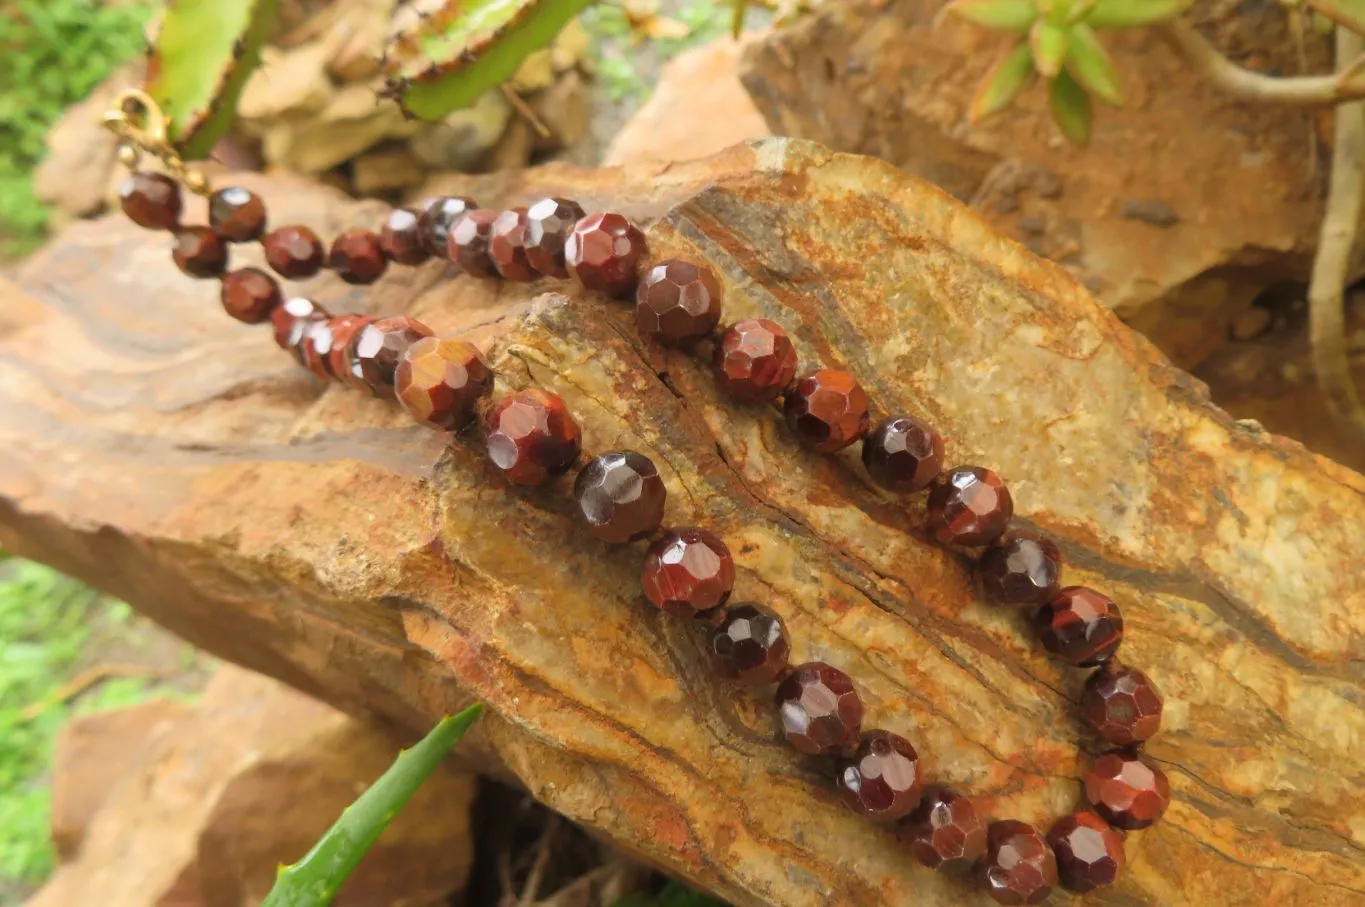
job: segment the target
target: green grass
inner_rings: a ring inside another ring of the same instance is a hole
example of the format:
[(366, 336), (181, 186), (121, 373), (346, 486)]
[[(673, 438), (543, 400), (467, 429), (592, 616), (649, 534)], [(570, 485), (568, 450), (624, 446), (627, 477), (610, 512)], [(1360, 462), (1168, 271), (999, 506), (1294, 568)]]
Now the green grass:
[(725, 903), (700, 893), (695, 892), (675, 882), (669, 882), (661, 892), (652, 896), (636, 893), (616, 901), (611, 907), (727, 907)]
[(635, 34), (622, 6), (612, 3), (599, 3), (583, 13), (582, 22), (594, 38), (597, 75), (613, 100), (629, 98), (642, 99), (650, 92), (650, 83), (640, 72), (636, 62), (646, 41), (661, 64), (685, 50), (714, 40), (727, 32), (730, 26), (733, 7), (730, 0), (688, 0), (669, 15), (689, 27), (688, 34), (680, 38), (664, 38), (651, 40)]
[(45, 235), (49, 212), (33, 195), (31, 173), (45, 152), (45, 135), (68, 106), (83, 98), (120, 64), (138, 55), (144, 47), (143, 28), (154, 7), (151, 3), (104, 4), (98, 0), (0, 0), (0, 258), (20, 255), (37, 245)]

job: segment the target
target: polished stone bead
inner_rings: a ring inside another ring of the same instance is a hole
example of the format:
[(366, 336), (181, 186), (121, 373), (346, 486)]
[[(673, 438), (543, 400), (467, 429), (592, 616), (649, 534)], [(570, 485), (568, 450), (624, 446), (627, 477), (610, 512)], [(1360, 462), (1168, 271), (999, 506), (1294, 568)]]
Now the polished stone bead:
[(944, 455), (944, 443), (939, 433), (922, 420), (909, 416), (895, 416), (881, 421), (864, 438), (862, 448), (862, 460), (870, 476), (879, 486), (895, 492), (912, 493), (926, 489), (941, 472)]
[(645, 537), (659, 527), (662, 521), (666, 499), (665, 486), (653, 462), (645, 456), (633, 451), (611, 451), (593, 458), (580, 471), (575, 481), (574, 494), (580, 515), (592, 535), (606, 542), (624, 543)]
[(867, 432), (869, 421), (869, 403), (866, 394), (850, 373), (832, 369), (821, 369), (802, 379), (784, 398), (784, 412), (787, 423), (804, 445), (820, 452), (834, 452), (851, 445)]
[(684, 345), (709, 337), (718, 324), (721, 314), (721, 288), (714, 275), (708, 268), (678, 259), (661, 261), (649, 269), (640, 281), (637, 290), (637, 329), (641, 335), (671, 345)]
[(837, 787), (845, 803), (856, 812), (874, 821), (887, 822), (900, 819), (912, 812), (921, 802), (922, 782), (917, 753), (909, 741), (889, 731), (875, 730), (863, 734), (856, 753), (840, 765), (837, 778)]
[(1043, 604), (1057, 592), (1062, 563), (1060, 551), (1050, 540), (1025, 536), (1016, 536), (988, 548), (982, 555), (977, 567), (977, 574), (986, 597), (998, 603), (1026, 606)]
[(1049, 845), (1031, 824), (1015, 820), (992, 822), (987, 831), (987, 850), (983, 862), (983, 869), (988, 890), (996, 902), (1003, 905), (1035, 905), (1045, 902), (1059, 879), (1055, 857)]
[(409, 346), (395, 373), (395, 389), (398, 400), (417, 421), (439, 430), (458, 431), (473, 422), (479, 400), (492, 391), (493, 374), (472, 344), (459, 340), (424, 337)]
[(302, 345), (308, 331), (314, 323), (325, 320), (330, 316), (325, 309), (311, 300), (304, 297), (292, 297), (275, 307), (271, 315), (275, 341), (281, 348), (291, 353), (301, 364), (304, 360), (304, 351)]
[(574, 226), (565, 243), (565, 265), (571, 276), (585, 289), (625, 298), (635, 290), (638, 266), (646, 250), (644, 235), (622, 214), (600, 213), (581, 218)]
[(863, 706), (849, 675), (824, 662), (810, 662), (794, 668), (778, 685), (775, 697), (780, 725), (787, 740), (798, 751), (813, 755), (849, 754), (858, 743), (863, 715)]
[(1082, 694), (1080, 706), (1081, 715), (1109, 742), (1118, 746), (1136, 744), (1153, 736), (1159, 728), (1164, 701), (1154, 683), (1142, 672), (1134, 668), (1110, 666), (1097, 671), (1088, 679)]
[(336, 377), (331, 366), (331, 353), (336, 345), (334, 326), (335, 319), (329, 318), (315, 321), (306, 326), (299, 347), (304, 365), (314, 374), (323, 379)]
[(328, 267), (349, 284), (366, 285), (375, 282), (386, 270), (388, 262), (382, 248), (379, 235), (371, 231), (362, 229), (352, 229), (338, 235), (331, 246), (328, 256)]
[(1125, 863), (1123, 835), (1095, 813), (1084, 809), (1059, 818), (1046, 835), (1055, 855), (1060, 881), (1064, 888), (1077, 893), (1083, 893), (1111, 885), (1115, 882)]
[(729, 607), (719, 625), (712, 630), (708, 638), (707, 648), (713, 668), (724, 679), (747, 686), (761, 686), (778, 680), (787, 670), (790, 653), (790, 641), (784, 623), (776, 613), (759, 605), (744, 603)]
[(1072, 586), (1060, 590), (1035, 616), (1035, 624), (1044, 647), (1070, 664), (1085, 667), (1097, 666), (1111, 660), (1123, 637), (1123, 620), (1119, 607), (1112, 599), (1088, 587)]
[(426, 261), (431, 254), (427, 248), (420, 227), (420, 215), (417, 211), (407, 208), (397, 208), (390, 212), (380, 232), (380, 247), (385, 257), (390, 261), (405, 265), (418, 265)]
[(927, 528), (930, 535), (940, 543), (968, 546), (987, 545), (1004, 533), (1013, 514), (1012, 497), (996, 472), (981, 467), (963, 466), (953, 469), (941, 476), (931, 489), (927, 504)]
[(900, 831), (900, 837), (907, 843), (916, 859), (928, 868), (953, 872), (964, 872), (974, 866), (986, 849), (987, 824), (970, 798), (940, 786), (934, 786), (925, 790), (919, 805), (910, 815)]
[(721, 539), (706, 530), (688, 527), (671, 530), (651, 545), (646, 555), (642, 573), (642, 585), (645, 596), (654, 605), (675, 616), (693, 617), (720, 607), (728, 600), (735, 580), (735, 569), (730, 551)]
[(279, 285), (269, 274), (257, 268), (247, 267), (229, 272), (222, 279), (220, 298), (225, 311), (234, 318), (248, 324), (261, 323), (269, 318), (274, 308), (280, 304), (282, 297)]
[(330, 319), (332, 337), (331, 348), (327, 358), (327, 371), (342, 382), (361, 389), (367, 389), (362, 381), (351, 372), (351, 365), (349, 357), (351, 342), (359, 331), (376, 320), (372, 317), (353, 314), (345, 314)]
[(474, 200), (464, 197), (447, 197), (443, 196), (432, 199), (427, 202), (419, 219), (419, 229), (424, 245), (429, 253), (444, 258), (449, 258), (451, 254), (448, 238), (451, 227), (463, 215), (478, 208), (477, 204)]
[(171, 178), (162, 174), (140, 171), (127, 175), (120, 181), (117, 190), (122, 210), (134, 223), (144, 228), (162, 230), (173, 230), (179, 225), (182, 209), (182, 197), (179, 185)]
[(322, 242), (310, 228), (303, 226), (287, 226), (278, 228), (266, 234), (262, 241), (267, 262), (274, 271), (288, 279), (303, 279), (315, 275), (322, 266), (324, 255)]
[(195, 278), (211, 278), (221, 276), (226, 268), (228, 257), (227, 243), (208, 227), (200, 226), (179, 227), (174, 233), (173, 259), (182, 272)]
[(534, 280), (540, 275), (529, 261), (527, 246), (527, 208), (518, 207), (499, 212), (489, 228), (488, 253), (499, 275), (509, 281), (524, 282)]
[(421, 339), (432, 335), (431, 329), (408, 316), (396, 316), (377, 320), (364, 326), (354, 334), (347, 347), (346, 361), (352, 382), (359, 381), (377, 397), (388, 399), (396, 399), (395, 381), (397, 369), (411, 345)]
[(794, 345), (784, 330), (774, 322), (764, 319), (746, 319), (735, 323), (722, 333), (714, 351), (714, 373), (718, 386), (731, 397), (744, 401), (764, 401), (776, 399), (793, 383), (797, 366), (797, 355)]
[(529, 262), (540, 274), (551, 277), (567, 278), (569, 273), (565, 263), (565, 246), (569, 235), (577, 222), (585, 216), (585, 212), (576, 202), (562, 198), (548, 197), (534, 203), (527, 209), (526, 228), (526, 252)]
[(474, 209), (462, 215), (451, 226), (448, 232), (448, 258), (453, 261), (468, 275), (480, 278), (493, 278), (499, 275), (489, 249), (492, 226), (498, 212), (486, 209)]
[(213, 193), (209, 201), (209, 222), (214, 231), (228, 241), (238, 243), (257, 240), (264, 234), (267, 222), (266, 207), (259, 196), (241, 187), (226, 187)]
[(537, 388), (530, 388), (499, 399), (486, 414), (484, 424), (487, 452), (492, 463), (511, 482), (522, 485), (539, 485), (568, 471), (577, 460), (581, 450), (581, 431), (561, 397)]
[(1129, 748), (1104, 753), (1094, 763), (1084, 779), (1085, 797), (1090, 804), (1110, 825), (1127, 830), (1141, 829), (1152, 825), (1165, 813), (1170, 801), (1170, 785), (1163, 772)]

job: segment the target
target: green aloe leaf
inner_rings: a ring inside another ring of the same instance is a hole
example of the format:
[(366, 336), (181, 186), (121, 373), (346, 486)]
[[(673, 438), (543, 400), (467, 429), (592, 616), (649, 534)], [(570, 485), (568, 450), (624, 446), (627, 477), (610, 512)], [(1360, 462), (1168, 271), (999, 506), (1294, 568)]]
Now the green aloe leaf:
[(1089, 95), (1071, 76), (1068, 72), (1063, 71), (1050, 83), (1050, 100), (1054, 119), (1067, 139), (1075, 145), (1083, 147), (1090, 141), (1093, 113), (1092, 103)]
[(1026, 84), (1033, 71), (1033, 59), (1029, 43), (1021, 40), (1011, 48), (995, 63), (979, 85), (969, 108), (969, 117), (974, 123), (1006, 107)]
[(1033, 0), (954, 0), (944, 10), (975, 24), (994, 29), (1024, 33), (1039, 17), (1039, 9)]
[(1365, 0), (1306, 0), (1306, 5), (1317, 12), (1349, 30), (1359, 34), (1365, 34)]
[(1107, 52), (1090, 26), (1082, 24), (1071, 27), (1065, 63), (1066, 69), (1080, 85), (1099, 98), (1116, 106), (1123, 104), (1123, 91), (1119, 77)]
[(1084, 17), (1084, 21), (1094, 29), (1113, 29), (1143, 26), (1171, 19), (1181, 14), (1191, 5), (1192, 0), (1097, 0)]
[(1039, 20), (1033, 27), (1030, 33), (1030, 41), (1035, 67), (1039, 73), (1048, 78), (1054, 78), (1061, 71), (1068, 47), (1068, 33), (1065, 29), (1044, 20)]
[(167, 3), (160, 30), (148, 59), (146, 89), (169, 119), (169, 138), (183, 157), (190, 160), (203, 159), (231, 125), (242, 89), (252, 71), (259, 65), (261, 49), (273, 26), (281, 0), (176, 0)]

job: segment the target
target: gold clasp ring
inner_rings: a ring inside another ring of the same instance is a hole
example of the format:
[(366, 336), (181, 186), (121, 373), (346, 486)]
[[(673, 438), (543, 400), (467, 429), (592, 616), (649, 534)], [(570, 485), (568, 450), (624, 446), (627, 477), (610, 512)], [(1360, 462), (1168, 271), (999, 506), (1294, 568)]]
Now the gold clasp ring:
[(167, 119), (154, 99), (142, 89), (129, 89), (120, 93), (114, 100), (112, 108), (103, 117), (103, 124), (122, 139), (140, 149), (164, 158), (176, 154), (168, 141)]

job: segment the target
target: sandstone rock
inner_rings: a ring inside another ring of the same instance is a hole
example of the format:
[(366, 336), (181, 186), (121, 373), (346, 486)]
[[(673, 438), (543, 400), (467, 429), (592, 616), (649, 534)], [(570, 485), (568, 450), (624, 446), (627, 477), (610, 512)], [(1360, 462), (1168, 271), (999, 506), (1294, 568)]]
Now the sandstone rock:
[(425, 179), (425, 169), (406, 148), (391, 148), (363, 153), (351, 163), (352, 184), (357, 195), (371, 196), (409, 188), (420, 184)]
[(504, 132), (512, 115), (511, 106), (500, 90), (485, 92), (471, 107), (453, 112), (440, 123), (425, 127), (409, 141), (409, 147), (417, 158), (432, 167), (439, 169), (467, 170), (495, 145)]
[(379, 73), (379, 60), (390, 37), (390, 23), (397, 0), (353, 0), (348, 3), (332, 4), (342, 9), (324, 37), (328, 50), (327, 72), (344, 82), (362, 81)]
[(540, 152), (550, 152), (578, 145), (588, 134), (590, 126), (591, 106), (582, 77), (576, 72), (570, 71), (560, 75), (554, 85), (530, 99), (530, 106), (537, 116), (550, 132), (548, 137), (537, 136), (536, 150)]
[(248, 127), (255, 121), (273, 121), (285, 116), (299, 117), (320, 112), (333, 97), (334, 89), (327, 75), (326, 67), (329, 51), (327, 44), (319, 40), (286, 50), (270, 47), (263, 48), (262, 64), (248, 80), (238, 105), (238, 115)]
[(67, 217), (81, 217), (96, 213), (105, 206), (105, 188), (116, 168), (117, 140), (99, 121), (118, 92), (141, 83), (142, 64), (134, 64), (125, 67), (107, 80), (87, 98), (69, 109), (47, 137), (47, 153), (33, 175), (33, 186), (36, 197)]
[(355, 83), (338, 88), (325, 108), (315, 116), (300, 120), (282, 119), (273, 122), (264, 136), (263, 146), (266, 158), (271, 164), (310, 174), (320, 173), (344, 162), (390, 138), (407, 138), (423, 129), (422, 123), (405, 119), (398, 105), (378, 99), (373, 88), (364, 84)]

